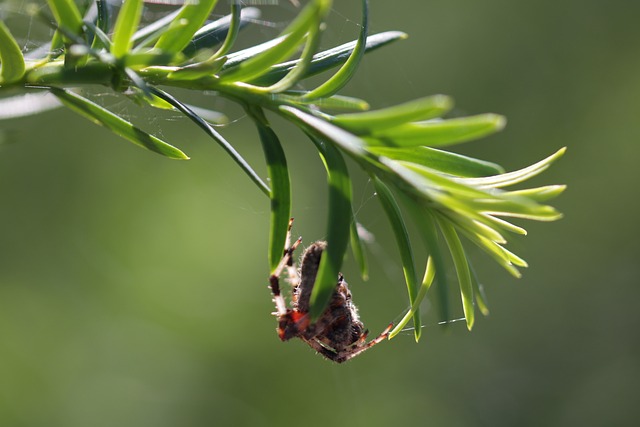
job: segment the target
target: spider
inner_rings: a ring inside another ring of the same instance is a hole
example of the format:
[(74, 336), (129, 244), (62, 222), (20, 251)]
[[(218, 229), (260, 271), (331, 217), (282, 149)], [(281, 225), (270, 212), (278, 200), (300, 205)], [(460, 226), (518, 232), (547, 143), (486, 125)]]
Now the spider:
[[(301, 258), (301, 267), (299, 272), (293, 264), (292, 255), (303, 239), (299, 238), (291, 246), (285, 249), (283, 258), (269, 279), (276, 310), (274, 314), (278, 319), (278, 336), (283, 342), (298, 337), (323, 356), (337, 363), (343, 363), (386, 339), (393, 325), (389, 325), (379, 336), (366, 343), (368, 332), (359, 318), (357, 308), (352, 301), (352, 296), (342, 274), (338, 276), (335, 290), (326, 309), (315, 323), (310, 323), (309, 302), (323, 251), (326, 249), (327, 243), (323, 241), (312, 243), (304, 252)], [(292, 307), (288, 308), (280, 291), (279, 278), (286, 267), (292, 287)], [(292, 219), (289, 225), (290, 234)]]

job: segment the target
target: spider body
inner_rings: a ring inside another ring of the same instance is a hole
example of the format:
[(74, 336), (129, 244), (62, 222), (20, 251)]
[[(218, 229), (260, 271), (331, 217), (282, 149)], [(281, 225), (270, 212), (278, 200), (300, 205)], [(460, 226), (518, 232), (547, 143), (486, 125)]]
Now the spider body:
[[(367, 343), (366, 339), (368, 332), (359, 318), (357, 308), (353, 302), (347, 283), (342, 275), (338, 277), (335, 289), (325, 310), (315, 323), (311, 323), (309, 312), (309, 303), (321, 258), (327, 244), (323, 241), (313, 243), (306, 249), (301, 258), (301, 267), (299, 271), (293, 266), (292, 255), (302, 239), (298, 239), (293, 245), (285, 250), (285, 254), (278, 267), (270, 278), (270, 287), (273, 294), (278, 322), (277, 332), (282, 342), (298, 337), (329, 360), (339, 363), (347, 361), (385, 339), (388, 335), (392, 325), (388, 326), (378, 337)], [(291, 308), (287, 307), (280, 291), (279, 276), (286, 267), (289, 272), (289, 281), (292, 285)]]

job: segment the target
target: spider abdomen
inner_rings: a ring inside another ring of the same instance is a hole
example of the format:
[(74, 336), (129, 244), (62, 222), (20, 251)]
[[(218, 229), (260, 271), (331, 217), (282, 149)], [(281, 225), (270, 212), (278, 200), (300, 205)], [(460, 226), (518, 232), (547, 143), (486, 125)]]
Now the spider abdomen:
[(299, 283), (294, 290), (294, 303), (301, 312), (307, 313), (309, 310), (309, 303), (323, 251), (326, 249), (326, 242), (322, 241), (318, 241), (313, 243), (306, 249), (301, 258), (301, 264), (299, 275), (300, 278)]

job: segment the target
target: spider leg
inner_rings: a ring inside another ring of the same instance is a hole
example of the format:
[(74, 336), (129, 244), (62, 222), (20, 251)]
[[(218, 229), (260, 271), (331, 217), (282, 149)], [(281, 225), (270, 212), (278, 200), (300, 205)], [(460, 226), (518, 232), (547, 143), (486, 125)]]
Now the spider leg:
[(281, 260), (278, 265), (269, 278), (270, 286), (275, 304), (276, 305), (277, 315), (284, 315), (287, 311), (285, 302), (280, 291), (279, 278), (283, 271), (291, 262), (293, 253), (302, 240), (301, 236), (289, 248), (285, 249), (283, 258)]
[(340, 356), (337, 352), (333, 351), (319, 343), (316, 339), (307, 339), (303, 337), (300, 337), (301, 339), (316, 351), (316, 352), (330, 360), (339, 363), (343, 360), (338, 360)]
[(364, 331), (360, 337), (352, 346), (355, 347), (361, 347), (366, 341), (367, 337), (369, 333), (369, 331), (368, 329)]
[[(351, 359), (386, 339), (393, 326), (391, 322), (380, 335), (371, 341), (363, 345), (357, 346), (340, 352), (336, 354), (336, 359), (331, 359), (338, 363), (341, 363)], [(358, 340), (359, 343), (362, 340)]]
[(285, 251), (286, 253), (286, 248), (290, 246), (291, 233), (292, 225), (293, 227), (294, 218), (290, 218), (288, 225), (288, 227), (285, 239)]
[[(287, 275), (286, 280), (291, 286), (292, 288), (296, 288), (300, 283), (300, 279), (298, 273), (297, 266), (296, 268), (295, 263), (290, 261), (290, 262), (286, 264)], [(296, 241), (295, 245), (297, 246), (300, 242)], [(298, 240), (301, 241), (299, 238)]]
[(292, 244), (294, 245), (289, 246), (291, 230), (293, 222), (293, 218), (291, 218), (289, 222), (285, 243), (285, 247), (283, 257), (269, 278), (270, 288), (273, 295), (273, 300), (276, 306), (276, 315), (281, 316), (287, 313), (286, 305), (280, 291), (279, 279), (284, 269), (292, 265), (292, 255), (302, 240), (301, 236)]

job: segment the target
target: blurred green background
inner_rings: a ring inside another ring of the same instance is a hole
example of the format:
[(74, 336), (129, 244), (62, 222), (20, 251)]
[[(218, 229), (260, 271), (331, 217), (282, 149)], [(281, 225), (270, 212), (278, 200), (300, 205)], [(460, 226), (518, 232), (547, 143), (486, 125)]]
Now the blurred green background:
[[(440, 327), (431, 307), (426, 305), (424, 339), (417, 345), (409, 332), (344, 365), (331, 365), (300, 342), (281, 343), (277, 338), (267, 280), (268, 201), (221, 150), (179, 115), (149, 116), (128, 101), (105, 96), (104, 103), (179, 146), (193, 158), (187, 162), (170, 161), (135, 147), (65, 109), (0, 124), (0, 199), (0, 425), (31, 427), (353, 425), (387, 426), (414, 423), (436, 426), (570, 426), (635, 425), (640, 415), (637, 392), (640, 370), (639, 309), (640, 269), (638, 163), (640, 147), (640, 2), (589, 0), (539, 1), (473, 0), (371, 2), (372, 32), (403, 29), (411, 38), (367, 56), (357, 78), (344, 93), (367, 98), (375, 108), (430, 94), (445, 93), (456, 98), (455, 115), (495, 112), (507, 115), (510, 123), (502, 134), (456, 148), (460, 152), (499, 162), (509, 170), (525, 166), (567, 145), (567, 155), (533, 184), (568, 184), (568, 191), (553, 204), (566, 214), (564, 220), (550, 224), (524, 223), (530, 236), (514, 239), (510, 247), (530, 262), (522, 280), (514, 280), (478, 251), (471, 251), (490, 300), (491, 316), (479, 320), (470, 334), (461, 322)], [(371, 280), (362, 283), (350, 258), (344, 267), (364, 321), (374, 334), (401, 315), (408, 304), (395, 244), (370, 184), (353, 168), (359, 219), (377, 238), (369, 249)], [(320, 160), (309, 142), (293, 127), (275, 120), (293, 169), (295, 232), (309, 242), (323, 237), (325, 226), (325, 177)], [(221, 131), (264, 174), (262, 155), (253, 125), (225, 100), (199, 96), (195, 101), (225, 111), (235, 121)], [(356, 37), (360, 2), (343, 0), (334, 6), (324, 43), (327, 47)], [(284, 0), (277, 6), (263, 6), (265, 23), (246, 33), (244, 40), (272, 37), (297, 10)], [(453, 317), (461, 317), (457, 299)]]

